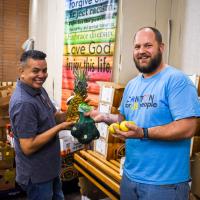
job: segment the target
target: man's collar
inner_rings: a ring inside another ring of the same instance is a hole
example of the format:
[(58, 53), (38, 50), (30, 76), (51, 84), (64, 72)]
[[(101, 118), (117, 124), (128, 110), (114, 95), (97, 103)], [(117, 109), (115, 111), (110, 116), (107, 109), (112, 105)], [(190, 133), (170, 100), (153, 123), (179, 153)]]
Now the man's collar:
[(27, 84), (23, 82), (18, 79), (17, 81), (17, 85), (22, 88), (28, 93), (33, 96), (36, 96), (41, 94), (41, 89), (35, 89), (31, 87)]

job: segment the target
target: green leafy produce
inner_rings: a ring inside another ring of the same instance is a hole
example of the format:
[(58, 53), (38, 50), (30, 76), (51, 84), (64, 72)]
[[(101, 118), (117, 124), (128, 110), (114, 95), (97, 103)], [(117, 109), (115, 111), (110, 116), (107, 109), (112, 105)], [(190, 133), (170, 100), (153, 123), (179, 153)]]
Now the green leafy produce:
[(80, 104), (79, 103), (78, 111), (81, 112), (88, 112), (92, 110), (93, 108), (93, 107), (88, 105), (87, 103), (83, 102)]
[[(79, 142), (83, 144), (87, 144), (91, 142), (92, 140), (97, 139), (99, 138), (100, 134), (97, 128), (96, 128), (94, 120), (91, 118), (86, 116), (85, 117), (83, 112), (80, 112), (80, 117), (78, 123), (77, 123), (72, 127), (71, 132), (72, 136), (78, 139)], [(85, 104), (84, 107), (86, 106)]]

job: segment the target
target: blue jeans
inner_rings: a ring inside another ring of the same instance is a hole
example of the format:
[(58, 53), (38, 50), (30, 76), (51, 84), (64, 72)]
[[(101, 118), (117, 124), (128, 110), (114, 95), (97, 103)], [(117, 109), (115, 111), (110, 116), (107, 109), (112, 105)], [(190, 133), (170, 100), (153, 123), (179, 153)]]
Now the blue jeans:
[(181, 183), (177, 184), (163, 185), (152, 185), (139, 183), (132, 181), (124, 174), (121, 181), (120, 192), (120, 199), (123, 200), (188, 200), (189, 198), (189, 186), (188, 182)]
[(19, 184), (22, 188), (22, 189), (26, 191), (28, 199), (29, 200), (64, 200), (64, 196), (62, 190), (62, 185), (61, 181), (59, 177), (57, 177), (49, 181), (41, 183), (31, 183), (33, 182), (29, 181), (28, 185)]

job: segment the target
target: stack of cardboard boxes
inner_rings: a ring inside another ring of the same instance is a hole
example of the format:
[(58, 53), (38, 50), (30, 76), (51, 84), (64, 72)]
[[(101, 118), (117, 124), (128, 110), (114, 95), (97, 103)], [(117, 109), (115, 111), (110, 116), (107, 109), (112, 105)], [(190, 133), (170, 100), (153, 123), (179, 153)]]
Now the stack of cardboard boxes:
[[(199, 174), (200, 170), (200, 119), (198, 119), (198, 129), (196, 132), (195, 136), (192, 138), (191, 143), (190, 156), (191, 154), (191, 174), (192, 180), (191, 189), (192, 195), (193, 195), (191, 199), (199, 199), (200, 197), (200, 172)], [(196, 86), (199, 98), (199, 102), (200, 100), (200, 76), (196, 74), (192, 74), (194, 75), (190, 75), (189, 77), (195, 85)]]
[(76, 151), (84, 148), (84, 145), (78, 142), (78, 140), (71, 135), (71, 131), (69, 130), (63, 130), (59, 132), (60, 148), (61, 152), (61, 156), (63, 157), (67, 155)]
[(1, 190), (5, 190), (14, 189), (15, 187), (15, 176), (14, 159), (14, 149), (7, 144), (2, 141), (0, 141), (0, 192)]
[(14, 150), (8, 142), (7, 139), (7, 125), (9, 122), (9, 118), (8, 109), (10, 97), (13, 90), (15, 86), (15, 83), (11, 82), (0, 82), (0, 191), (8, 190), (10, 189), (14, 189), (15, 187), (15, 178), (14, 157)]
[(200, 118), (199, 120), (199, 130), (198, 130), (193, 138), (193, 140), (192, 147), (193, 145), (191, 156), (191, 162), (190, 160), (191, 166), (191, 176), (192, 178), (191, 191), (195, 198), (196, 195), (197, 199), (199, 199), (200, 197), (200, 164)]
[(0, 127), (6, 126), (4, 125), (10, 122), (9, 121), (8, 109), (10, 97), (15, 87), (16, 83), (14, 82), (0, 82)]
[(78, 172), (73, 165), (73, 153), (79, 150), (84, 148), (84, 145), (78, 142), (78, 140), (71, 135), (71, 131), (67, 130), (63, 130), (59, 132), (59, 134), (60, 146), (62, 162), (61, 173), (61, 180), (64, 181), (70, 181), (78, 177)]
[[(122, 97), (124, 89), (124, 85), (118, 84), (111, 82), (97, 82), (100, 86), (100, 91), (99, 100), (98, 111), (102, 113), (115, 114), (119, 113), (118, 108), (120, 104)], [(99, 123), (98, 122), (97, 127), (100, 133), (100, 138), (94, 142), (94, 150), (99, 153), (103, 155), (107, 160), (113, 159), (117, 159), (119, 156), (119, 154), (124, 154), (124, 141), (120, 140), (120, 139), (115, 137), (111, 134), (109, 134), (108, 127), (109, 126), (104, 123)]]

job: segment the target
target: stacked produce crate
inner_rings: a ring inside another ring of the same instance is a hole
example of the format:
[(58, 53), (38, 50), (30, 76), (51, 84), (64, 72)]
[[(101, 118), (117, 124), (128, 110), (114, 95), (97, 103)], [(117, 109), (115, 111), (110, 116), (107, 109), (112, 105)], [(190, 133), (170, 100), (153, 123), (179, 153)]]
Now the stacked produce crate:
[(15, 176), (14, 159), (14, 149), (9, 145), (2, 141), (0, 141), (0, 190), (5, 190), (14, 189), (15, 187)]
[(10, 97), (16, 83), (14, 82), (0, 82), (0, 191), (8, 190), (16, 188), (15, 187), (15, 178), (14, 157), (14, 150), (8, 142), (7, 137), (7, 129), (9, 122), (9, 117), (8, 110)]
[(71, 135), (71, 131), (67, 130), (63, 130), (59, 132), (60, 148), (61, 152), (60, 152), (62, 157), (64, 157), (76, 151), (84, 148), (84, 145), (78, 142), (78, 140)]
[(62, 160), (61, 177), (61, 179), (63, 182), (72, 181), (72, 180), (77, 178), (78, 176), (78, 171), (74, 168), (73, 163), (73, 153), (77, 151), (84, 148), (84, 145), (78, 142), (78, 140), (74, 138), (69, 130), (63, 130), (59, 132), (60, 148), (61, 152), (60, 152)]
[[(112, 159), (116, 159), (124, 155), (124, 141), (120, 140), (120, 139), (115, 137), (111, 134), (109, 134), (108, 127), (109, 126), (104, 123), (99, 123), (98, 122), (97, 127), (100, 133), (100, 138), (94, 142), (94, 150), (99, 153), (103, 155), (107, 160)], [(122, 97), (124, 89), (124, 85), (117, 84), (112, 82), (97, 82), (100, 86), (100, 90), (99, 101), (98, 110), (102, 113), (115, 114), (119, 113), (118, 108), (120, 104)]]

